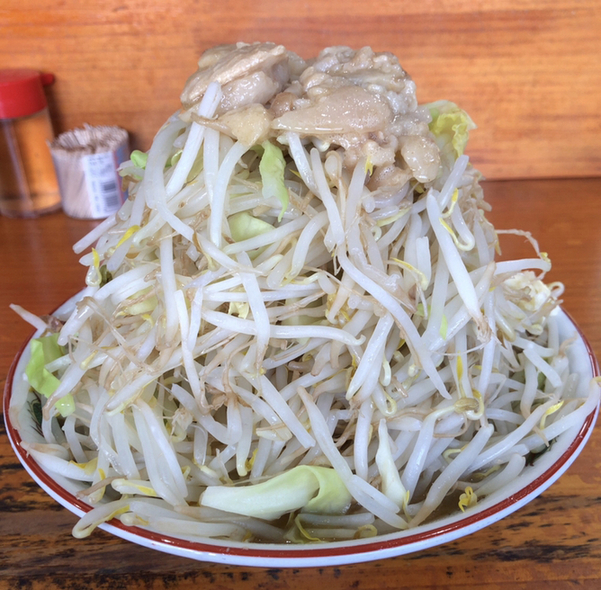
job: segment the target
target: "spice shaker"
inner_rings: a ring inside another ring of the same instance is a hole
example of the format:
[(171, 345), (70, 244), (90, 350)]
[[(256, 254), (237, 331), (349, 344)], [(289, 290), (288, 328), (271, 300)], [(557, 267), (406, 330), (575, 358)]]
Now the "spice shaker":
[(0, 69), (0, 214), (12, 217), (34, 217), (60, 208), (60, 194), (51, 156), (47, 143), (53, 139), (53, 132), (43, 87), (52, 84), (55, 76), (28, 69)]

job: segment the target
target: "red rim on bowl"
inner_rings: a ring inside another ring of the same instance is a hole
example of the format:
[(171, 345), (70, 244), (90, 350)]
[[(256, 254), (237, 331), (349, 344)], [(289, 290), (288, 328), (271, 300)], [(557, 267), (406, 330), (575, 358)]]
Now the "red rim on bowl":
[[(585, 418), (578, 433), (558, 459), (538, 477), (515, 493), (487, 508), (439, 526), (434, 523), (428, 529), (400, 535), (389, 535), (348, 543), (330, 543), (317, 545), (285, 546), (275, 548), (269, 544), (250, 544), (220, 542), (209, 540), (205, 542), (187, 540), (151, 531), (139, 527), (123, 525), (117, 518), (99, 526), (120, 537), (148, 547), (201, 560), (243, 565), (270, 566), (317, 566), (361, 562), (409, 553), (454, 540), (462, 535), (463, 531), (475, 532), (513, 512), (548, 488), (573, 462), (591, 434), (598, 412), (598, 407)], [(4, 418), (8, 435), (20, 461), (36, 482), (65, 507), (73, 512), (88, 513), (92, 508), (51, 478), (21, 446), (22, 438), (10, 419), (9, 407), (17, 366), (30, 339), (23, 344), (12, 364), (6, 381), (3, 404)], [(567, 312), (561, 310), (578, 333), (588, 354), (592, 377), (600, 376), (599, 364), (587, 339)]]

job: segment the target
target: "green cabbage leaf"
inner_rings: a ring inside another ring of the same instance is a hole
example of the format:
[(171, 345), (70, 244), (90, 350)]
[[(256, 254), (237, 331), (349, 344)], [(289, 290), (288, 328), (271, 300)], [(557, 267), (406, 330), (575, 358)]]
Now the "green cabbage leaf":
[(454, 103), (446, 100), (442, 100), (425, 105), (429, 109), (432, 120), (428, 127), (432, 133), (444, 159), (449, 163), (449, 161), (453, 162), (464, 153), (469, 137), (469, 132), (477, 127), (468, 114)]
[[(46, 336), (32, 339), (30, 345), (31, 356), (25, 370), (26, 375), (29, 383), (34, 390), (47, 398), (51, 396), (60, 384), (60, 380), (52, 373), (45, 368), (47, 364), (59, 358), (64, 354), (61, 348), (58, 344), (58, 334), (53, 334)], [(59, 400), (56, 405), (59, 412), (62, 416), (67, 416), (75, 410), (74, 399), (69, 393), (68, 395)]]
[(273, 196), (277, 197), (281, 204), (281, 210), (278, 218), (280, 222), (288, 206), (289, 200), (289, 195), (284, 180), (284, 175), (286, 163), (282, 151), (268, 140), (260, 144), (264, 151), (259, 166), (259, 170), (263, 185), (262, 193), (266, 199)]
[(351, 502), (351, 496), (339, 475), (334, 469), (326, 467), (301, 465), (263, 482), (246, 486), (209, 486), (200, 498), (201, 505), (239, 514), (269, 520), (276, 519), (286, 513), (301, 509), (305, 512), (324, 514), (341, 514), (347, 511)]

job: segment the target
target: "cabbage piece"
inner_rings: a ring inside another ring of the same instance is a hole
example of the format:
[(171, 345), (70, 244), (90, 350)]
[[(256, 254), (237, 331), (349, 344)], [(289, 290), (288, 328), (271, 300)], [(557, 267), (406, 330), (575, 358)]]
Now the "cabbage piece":
[(285, 185), (284, 179), (284, 175), (286, 163), (282, 151), (268, 140), (260, 144), (264, 151), (260, 161), (259, 170), (263, 185), (262, 193), (266, 199), (273, 196), (277, 197), (282, 206), (280, 213), (277, 221), (281, 221), (282, 217), (288, 206), (289, 200), (288, 190)]
[(242, 515), (269, 520), (276, 519), (286, 513), (300, 509), (304, 512), (323, 514), (341, 514), (347, 511), (351, 502), (351, 496), (339, 475), (333, 468), (301, 465), (258, 484), (237, 487), (223, 486), (209, 486), (199, 499), (201, 505)]
[[(45, 368), (47, 364), (63, 356), (63, 352), (61, 348), (58, 344), (58, 334), (52, 334), (44, 337), (32, 339), (30, 345), (31, 357), (26, 367), (25, 372), (29, 383), (34, 390), (48, 398), (54, 393), (60, 383), (58, 378)], [(57, 402), (56, 406), (60, 414), (65, 417), (72, 413), (75, 409), (74, 401), (72, 396), (68, 394)]]
[(428, 127), (432, 133), (444, 159), (450, 164), (463, 154), (469, 138), (469, 131), (476, 128), (475, 124), (468, 114), (454, 103), (446, 100), (442, 100), (426, 105), (430, 112), (432, 120)]
[(237, 213), (229, 217), (228, 221), (230, 228), (231, 235), (235, 242), (243, 241), (268, 232), (274, 229), (272, 225), (260, 219), (253, 216), (246, 211)]
[(145, 169), (147, 162), (148, 158), (148, 154), (139, 150), (134, 150), (131, 154), (130, 158), (133, 165), (141, 169)]
[[(253, 216), (249, 213), (244, 211), (239, 213), (232, 215), (228, 220), (232, 237), (236, 242), (247, 240), (270, 231), (275, 228), (267, 222)], [(247, 253), (252, 260), (264, 251), (266, 246), (247, 251)]]

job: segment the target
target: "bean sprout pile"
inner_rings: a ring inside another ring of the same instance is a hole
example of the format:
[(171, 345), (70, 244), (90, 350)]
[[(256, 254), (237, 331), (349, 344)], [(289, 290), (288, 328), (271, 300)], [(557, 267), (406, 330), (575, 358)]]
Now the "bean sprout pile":
[[(268, 44), (240, 45), (211, 52), (189, 84), (182, 108), (160, 128), (148, 153), (136, 152), (119, 170), (130, 194), (124, 205), (74, 246), (88, 268), (85, 289), (59, 313), (42, 319), (14, 307), (43, 334), (36, 342), (43, 360), (31, 361), (26, 375), (42, 406), (38, 426), (44, 442), (23, 442), (24, 448), (49, 472), (82, 484), (79, 496), (94, 507), (73, 529), (80, 538), (111, 518), (187, 539), (215, 538), (275, 543), (307, 543), (362, 538), (411, 528), (453, 511), (468, 510), (518, 476), (530, 459), (590, 412), (598, 401), (598, 386), (591, 386), (587, 397), (574, 395), (579, 385), (558, 334), (557, 317), (562, 285), (542, 282), (552, 265), (531, 236), (532, 258), (496, 262), (500, 233), (489, 223), (479, 175), (463, 152), (472, 120), (451, 102), (411, 105), (412, 82), (405, 76), (391, 99), (391, 84), (374, 80), (395, 59), (363, 49), (329, 48), (313, 63)], [(351, 118), (350, 131), (337, 123), (341, 110)], [(331, 80), (312, 96), (313, 81)], [(375, 128), (383, 121), (394, 134)], [(272, 58), (255, 58), (261, 50)]]

